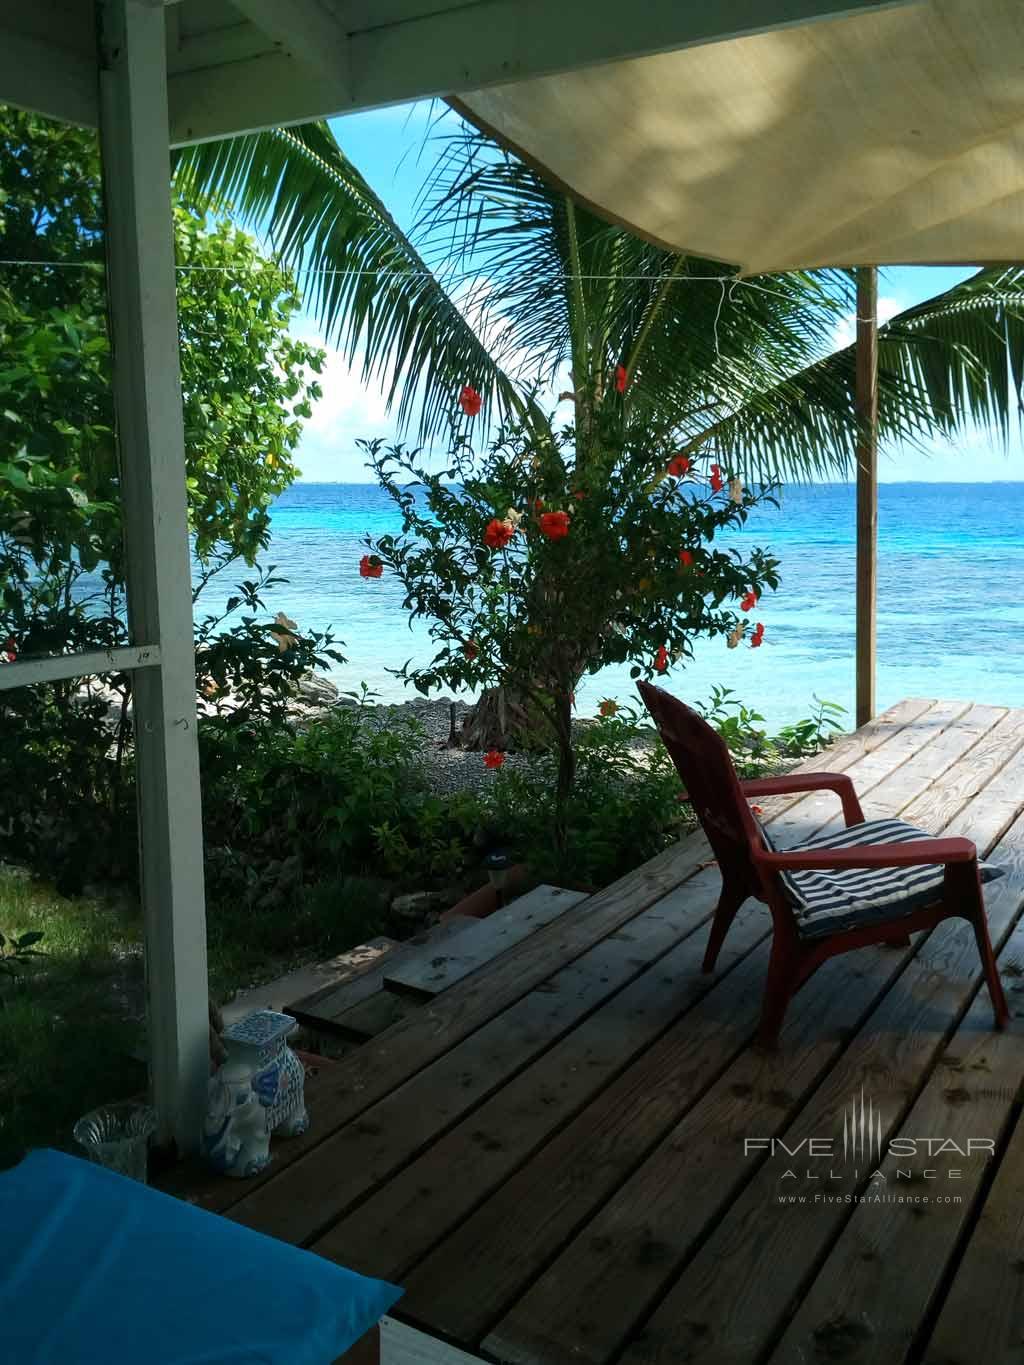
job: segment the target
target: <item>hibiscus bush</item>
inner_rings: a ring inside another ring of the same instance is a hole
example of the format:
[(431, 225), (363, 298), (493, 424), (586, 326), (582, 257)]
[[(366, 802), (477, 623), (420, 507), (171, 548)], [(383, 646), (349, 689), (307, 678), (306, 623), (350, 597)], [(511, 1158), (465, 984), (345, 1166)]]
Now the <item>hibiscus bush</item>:
[(585, 432), (543, 416), (532, 404), (517, 423), (504, 426), (481, 448), (471, 440), (469, 424), (477, 409), (472, 389), (460, 395), (464, 418), (455, 424), (446, 468), (433, 473), (420, 452), (376, 441), (363, 444), (379, 482), (402, 511), (402, 533), (366, 539), (363, 576), (395, 575), (403, 585), (407, 610), (427, 620), (436, 651), (428, 663), (408, 663), (399, 674), (424, 694), (442, 686), (485, 691), (497, 719), (490, 738), (493, 765), (504, 747), (541, 742), (557, 754), (558, 823), (564, 837), (566, 809), (575, 775), (572, 717), (574, 691), (582, 676), (612, 664), (630, 663), (632, 677), (662, 677), (687, 661), (699, 636), (721, 636), (732, 646), (759, 647), (765, 632), (756, 610), (763, 591), (777, 586), (777, 561), (760, 548), (745, 555), (718, 542), (722, 532), (744, 524), (753, 505), (774, 495), (771, 487), (754, 492), (707, 454), (679, 452), (669, 431), (626, 418), (619, 379), (599, 402), (590, 402)]
[(654, 856), (695, 825), (689, 805), (679, 802), (680, 782), (666, 750), (654, 732), (648, 717), (638, 709), (603, 703), (604, 713), (577, 726), (575, 740), (575, 773), (563, 845), (557, 841), (557, 753), (538, 754), (527, 766), (508, 765), (489, 789), (489, 813), (493, 828), (508, 846), (528, 862), (532, 875), (556, 884), (600, 889)]

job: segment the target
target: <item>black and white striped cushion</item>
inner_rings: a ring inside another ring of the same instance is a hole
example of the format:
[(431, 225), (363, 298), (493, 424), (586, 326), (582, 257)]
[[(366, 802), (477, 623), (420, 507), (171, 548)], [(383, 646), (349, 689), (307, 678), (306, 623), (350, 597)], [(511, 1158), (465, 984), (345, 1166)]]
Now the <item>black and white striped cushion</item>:
[[(840, 870), (783, 871), (780, 878), (796, 915), (801, 936), (814, 937), (907, 914), (936, 900), (941, 892), (945, 870), (941, 864), (892, 868), (859, 868)], [(856, 824), (836, 832), (824, 833), (784, 851), (791, 852), (874, 844), (903, 843), (936, 837), (897, 819), (881, 819)], [(1002, 875), (1002, 868), (980, 862), (981, 879), (984, 883)]]

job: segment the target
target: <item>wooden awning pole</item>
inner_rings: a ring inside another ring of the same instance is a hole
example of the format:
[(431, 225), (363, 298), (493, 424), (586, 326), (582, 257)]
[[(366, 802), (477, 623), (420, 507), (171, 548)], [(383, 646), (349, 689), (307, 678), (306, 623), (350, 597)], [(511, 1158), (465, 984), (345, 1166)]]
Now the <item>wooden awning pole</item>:
[(856, 723), (859, 728), (875, 716), (876, 656), (878, 371), (877, 342), (877, 267), (858, 268), (856, 299), (856, 389), (855, 396), (858, 431), (856, 450), (857, 479), (856, 602)]

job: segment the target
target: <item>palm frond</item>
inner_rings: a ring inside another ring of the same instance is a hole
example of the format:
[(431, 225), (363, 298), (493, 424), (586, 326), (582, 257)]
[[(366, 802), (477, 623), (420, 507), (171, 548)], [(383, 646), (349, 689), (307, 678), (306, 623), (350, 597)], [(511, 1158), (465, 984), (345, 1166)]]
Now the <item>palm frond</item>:
[[(832, 340), (853, 299), (851, 275), (838, 270), (738, 280), (716, 263), (661, 250), (602, 220), (475, 130), (446, 123), (434, 139), (439, 151), (420, 197), (420, 220), (408, 238), (321, 123), (186, 149), (177, 161), (178, 182), (194, 194), (214, 194), (245, 222), (265, 232), (281, 260), (299, 270), (306, 298), (328, 334), (353, 358), (361, 354), (364, 378), (380, 383), (402, 426), (417, 420), (421, 436), (446, 428), (456, 392), (468, 381), (484, 395), (486, 414), (532, 413), (529, 393), (571, 367), (577, 384), (602, 385), (618, 363), (629, 369), (629, 419), (673, 430), (683, 448), (711, 450), (749, 476), (801, 478), (849, 472), (856, 440), (854, 347), (832, 351)], [(982, 270), (968, 281), (895, 317), (879, 330), (879, 422), (882, 441), (923, 441), (971, 423), (993, 425), (1005, 438), (1024, 383), (1024, 270)]]
[(399, 425), (408, 425), (417, 412), (420, 437), (428, 437), (446, 428), (457, 392), (468, 382), (483, 395), (485, 420), (495, 406), (501, 412), (523, 408), (516, 390), (456, 301), (432, 271), (355, 166), (344, 155), (326, 123), (314, 123), (185, 148), (177, 154), (173, 171), (183, 194), (217, 198), (239, 220), (265, 234), (278, 258), (298, 273), (302, 293), (327, 335), (352, 361), (361, 355), (363, 379), (380, 383), (389, 406), (396, 404)]
[[(879, 327), (879, 437), (883, 444), (902, 442), (921, 446), (938, 433), (948, 436), (973, 425), (991, 427), (1007, 439), (1013, 414), (1020, 416), (1024, 357), (1024, 269), (986, 268), (940, 295), (909, 308)], [(689, 434), (694, 448), (712, 448), (752, 477), (808, 478), (827, 473), (845, 477), (852, 469), (857, 432), (855, 405), (856, 347), (850, 344), (813, 362)]]

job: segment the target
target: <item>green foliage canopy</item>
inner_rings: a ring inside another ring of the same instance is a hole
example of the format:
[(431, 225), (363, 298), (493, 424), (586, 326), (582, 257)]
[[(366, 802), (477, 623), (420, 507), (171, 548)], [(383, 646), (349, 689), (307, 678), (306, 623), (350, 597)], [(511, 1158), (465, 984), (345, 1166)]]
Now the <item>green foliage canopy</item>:
[[(18, 264), (0, 266), (0, 536), (17, 542), (39, 566), (74, 549), (87, 567), (106, 560), (119, 578), (121, 554), (117, 502), (118, 468), (115, 454), (102, 235), (102, 193), (98, 147), (94, 134), (0, 107), (0, 257)], [(190, 520), (200, 559), (222, 544), (251, 561), (267, 538), (268, 505), (295, 477), (294, 455), (303, 423), (318, 396), (323, 353), (289, 335), (289, 323), (300, 303), (290, 272), (263, 258), (254, 240), (224, 219), (211, 216), (199, 198), (175, 207), (174, 226), (179, 275), (179, 319)]]

